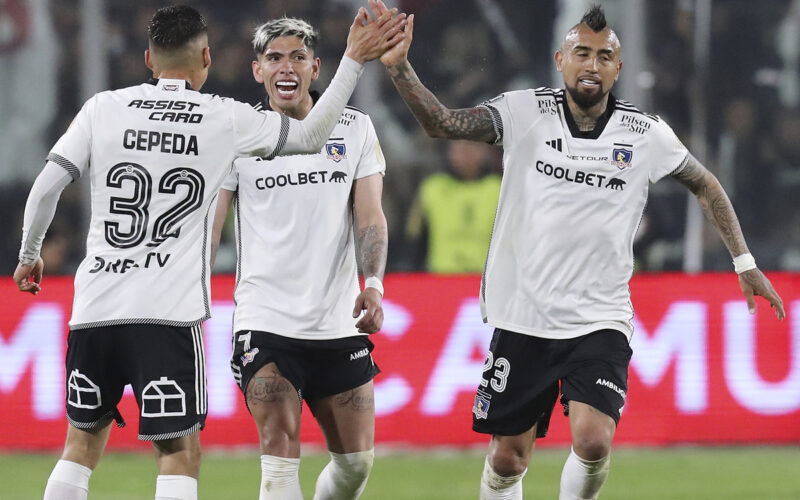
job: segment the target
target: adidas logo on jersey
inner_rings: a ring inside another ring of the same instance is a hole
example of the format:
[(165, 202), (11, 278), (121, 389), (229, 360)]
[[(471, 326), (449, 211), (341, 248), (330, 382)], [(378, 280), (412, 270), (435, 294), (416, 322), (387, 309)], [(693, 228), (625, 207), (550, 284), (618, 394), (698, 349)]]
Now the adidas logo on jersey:
[(562, 152), (562, 139), (558, 138), (560, 139), (555, 139), (547, 141), (546, 140), (546, 144), (552, 148), (558, 150), (556, 151)]
[(368, 355), (369, 355), (369, 350), (368, 348), (364, 348), (354, 353), (350, 353), (350, 359), (351, 361), (359, 359)]

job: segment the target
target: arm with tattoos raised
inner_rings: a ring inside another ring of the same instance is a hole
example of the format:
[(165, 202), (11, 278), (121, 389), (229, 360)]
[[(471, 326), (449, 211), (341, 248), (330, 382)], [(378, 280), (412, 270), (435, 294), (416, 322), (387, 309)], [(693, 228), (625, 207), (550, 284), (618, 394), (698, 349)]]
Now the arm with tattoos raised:
[[(388, 250), (388, 232), (387, 223), (381, 204), (383, 177), (379, 172), (356, 180), (354, 186), (354, 211), (357, 227), (357, 239), (356, 250), (363, 276), (367, 279), (373, 277), (383, 281)], [(353, 318), (358, 317), (362, 311), (366, 311), (356, 325), (360, 333), (374, 333), (380, 330), (383, 322), (382, 293), (377, 288), (366, 286), (357, 298), (353, 312)]]
[[(707, 219), (715, 226), (732, 257), (736, 257), (749, 253), (741, 228), (731, 203), (723, 188), (715, 176), (709, 171), (695, 158), (689, 153), (686, 165), (672, 176), (688, 188), (696, 196)], [(739, 276), (740, 285), (748, 303), (748, 307), (751, 314), (755, 312), (756, 307), (754, 295), (763, 296), (775, 310), (777, 316), (780, 320), (786, 317), (782, 301), (770, 282), (759, 269), (755, 268), (742, 272)]]
[[(387, 69), (398, 92), (423, 128), (430, 137), (439, 138), (473, 140), (494, 143), (497, 137), (490, 111), (482, 107), (459, 109), (451, 109), (444, 106), (433, 93), (422, 84), (407, 58), (413, 35), (414, 16), (410, 15), (403, 32), (404, 38), (381, 57), (381, 61)], [(369, 0), (370, 6), (378, 16), (387, 10), (382, 1)]]

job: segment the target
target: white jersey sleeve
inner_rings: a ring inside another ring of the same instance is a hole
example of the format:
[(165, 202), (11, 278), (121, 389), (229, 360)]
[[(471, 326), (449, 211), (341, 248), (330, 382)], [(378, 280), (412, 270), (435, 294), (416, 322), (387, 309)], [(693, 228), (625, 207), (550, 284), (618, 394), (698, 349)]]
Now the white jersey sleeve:
[[(530, 105), (530, 97), (529, 92), (523, 91), (510, 91), (502, 94), (490, 100), (483, 103), (478, 106), (485, 108), (490, 112), (497, 137), (495, 144), (502, 146), (512, 144), (515, 138), (516, 130), (519, 126), (531, 126), (539, 121), (541, 114), (536, 114), (532, 124), (531, 121), (530, 112), (527, 107)], [(524, 119), (524, 123), (517, 123), (521, 118)], [(517, 110), (525, 110), (521, 113), (517, 113)]]
[(53, 162), (48, 161), (36, 180), (29, 194), (24, 213), (23, 226), (23, 233), (19, 261), (26, 265), (32, 265), (38, 259), (46, 232), (52, 221), (60, 195), (64, 188), (72, 182), (71, 174)]
[(233, 101), (234, 130), (235, 146), (238, 156), (248, 156), (252, 155), (271, 158), (279, 154), (284, 145), (289, 128), (289, 119), (284, 115), (270, 111), (258, 111), (249, 105), (238, 101)]
[(92, 143), (92, 119), (97, 99), (96, 95), (86, 102), (75, 117), (67, 130), (60, 138), (50, 151), (47, 160), (56, 163), (66, 170), (75, 181), (89, 169)]
[(230, 191), (236, 191), (238, 186), (238, 170), (235, 161), (232, 165), (228, 174), (222, 183), (221, 188)]
[(366, 128), (364, 140), (359, 161), (354, 176), (355, 179), (363, 178), (379, 172), (385, 176), (386, 165), (384, 156), (382, 152), (373, 123), (369, 117), (365, 115)]
[(688, 156), (688, 150), (682, 143), (668, 124), (659, 118), (650, 131), (654, 135), (651, 145), (653, 158), (658, 158), (659, 161), (653, 162), (649, 174), (649, 179), (652, 184), (666, 176), (681, 169), (685, 166)]

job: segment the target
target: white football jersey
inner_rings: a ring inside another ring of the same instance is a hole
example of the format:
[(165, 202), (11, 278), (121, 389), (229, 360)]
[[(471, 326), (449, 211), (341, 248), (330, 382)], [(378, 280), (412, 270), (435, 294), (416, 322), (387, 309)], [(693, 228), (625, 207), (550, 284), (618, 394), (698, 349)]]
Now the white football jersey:
[(88, 100), (65, 133), (51, 150), (48, 159), (63, 166), (75, 179), (88, 172), (91, 182), (91, 218), (87, 242), (87, 255), (76, 272), (74, 301), (70, 327), (74, 329), (132, 323), (146, 323), (188, 326), (198, 324), (210, 316), (209, 289), (210, 226), (213, 221), (218, 191), (235, 157), (246, 155), (275, 155), (281, 148), (290, 124), (286, 118), (276, 113), (262, 113), (243, 103), (191, 90), (183, 80), (162, 79), (156, 82), (100, 93)]
[(504, 172), (494, 227), (481, 287), (481, 304), (484, 321), (495, 327), (539, 337), (559, 339), (576, 337), (606, 328), (615, 329), (631, 337), (633, 312), (628, 284), (633, 272), (633, 240), (644, 210), (650, 184), (686, 165), (688, 152), (667, 124), (657, 117), (640, 112), (629, 103), (609, 97), (608, 108), (591, 133), (581, 132), (570, 114), (563, 90), (539, 88), (506, 93), (484, 104), (492, 115), (500, 144), (504, 147)]
[(352, 313), (356, 298), (360, 292), (354, 241), (352, 194), (353, 183), (357, 179), (385, 171), (385, 162), (371, 119), (359, 109), (347, 107), (323, 149), (315, 155), (279, 157), (267, 162), (257, 158), (238, 158), (223, 188), (235, 192), (235, 224), (238, 261), (235, 293), (234, 331), (259, 330), (299, 339), (330, 339), (359, 335)]

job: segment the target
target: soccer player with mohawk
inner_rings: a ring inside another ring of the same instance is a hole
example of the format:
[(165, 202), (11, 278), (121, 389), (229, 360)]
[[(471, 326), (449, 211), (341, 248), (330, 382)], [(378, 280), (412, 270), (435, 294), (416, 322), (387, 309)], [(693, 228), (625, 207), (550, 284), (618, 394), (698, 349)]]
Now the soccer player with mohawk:
[(565, 89), (541, 88), (507, 92), (478, 106), (466, 109), (448, 109), (421, 83), (407, 59), (413, 31), (413, 14), (405, 28), (405, 39), (381, 58), (402, 98), (430, 137), (484, 141), (504, 147), (504, 175), (480, 295), (483, 318), (495, 328), (473, 408), (473, 430), (492, 435), (480, 486), (480, 499), (522, 499), (522, 482), (537, 438), (544, 437), (558, 396), (570, 423), (573, 445), (562, 472), (559, 499), (596, 499), (608, 473), (612, 440), (625, 405), (633, 312), (628, 284), (633, 272), (633, 239), (645, 206), (649, 185), (669, 175), (695, 193), (707, 218), (715, 225), (729, 251), (751, 313), (755, 312), (754, 294), (762, 296), (771, 304), (780, 320), (785, 316), (782, 301), (751, 256), (732, 206), (720, 183), (683, 145), (663, 119), (643, 112), (610, 92), (622, 69), (621, 45), (599, 6), (593, 6), (568, 32), (554, 58), (558, 70), (563, 74)]

